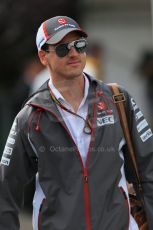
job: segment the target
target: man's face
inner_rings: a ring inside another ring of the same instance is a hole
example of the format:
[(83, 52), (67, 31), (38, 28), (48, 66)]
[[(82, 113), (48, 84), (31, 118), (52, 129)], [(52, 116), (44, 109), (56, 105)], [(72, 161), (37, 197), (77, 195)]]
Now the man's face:
[[(58, 56), (54, 50), (54, 46), (49, 45), (49, 46), (48, 50), (52, 50), (48, 53), (46, 51), (44, 58), (46, 63), (44, 64), (50, 69), (51, 73), (53, 79), (62, 79), (60, 78), (70, 79), (81, 76), (86, 63), (86, 53), (80, 53), (73, 47), (71, 47), (67, 55), (63, 57), (58, 57)], [(80, 35), (76, 32), (72, 32), (63, 38), (63, 40), (58, 44), (60, 44), (71, 42), (80, 39)], [(45, 51), (41, 51), (39, 52), (43, 52)]]

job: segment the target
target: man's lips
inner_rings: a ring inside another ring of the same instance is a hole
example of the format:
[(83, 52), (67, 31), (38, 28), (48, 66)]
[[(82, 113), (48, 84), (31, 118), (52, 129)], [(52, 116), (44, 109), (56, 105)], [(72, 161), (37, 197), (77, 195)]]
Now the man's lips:
[(66, 64), (71, 65), (77, 65), (81, 63), (81, 61), (77, 60), (72, 60), (74, 61), (70, 61)]

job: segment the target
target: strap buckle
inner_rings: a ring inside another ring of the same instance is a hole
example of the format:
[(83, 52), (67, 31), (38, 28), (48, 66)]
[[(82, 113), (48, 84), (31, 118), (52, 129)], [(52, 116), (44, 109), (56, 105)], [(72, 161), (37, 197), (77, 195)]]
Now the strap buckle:
[(114, 103), (116, 103), (125, 102), (126, 100), (124, 93), (118, 93), (120, 94), (113, 95), (113, 99)]

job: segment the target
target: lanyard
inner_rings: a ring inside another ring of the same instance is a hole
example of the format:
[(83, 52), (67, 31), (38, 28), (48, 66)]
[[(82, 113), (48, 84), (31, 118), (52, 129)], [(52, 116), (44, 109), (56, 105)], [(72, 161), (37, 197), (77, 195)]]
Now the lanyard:
[(52, 99), (55, 103), (56, 104), (61, 108), (69, 113), (82, 119), (83, 121), (84, 119), (85, 124), (83, 130), (83, 132), (87, 134), (91, 134), (92, 130), (92, 127), (89, 119), (89, 115), (86, 116), (86, 119), (85, 119), (81, 116), (74, 112), (68, 109), (58, 100), (50, 88), (50, 94)]

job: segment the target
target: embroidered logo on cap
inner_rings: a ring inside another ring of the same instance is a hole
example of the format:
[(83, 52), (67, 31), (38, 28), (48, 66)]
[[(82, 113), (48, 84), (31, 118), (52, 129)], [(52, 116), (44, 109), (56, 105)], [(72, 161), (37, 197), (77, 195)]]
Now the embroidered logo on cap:
[(58, 21), (60, 24), (66, 24), (67, 22), (68, 21), (64, 18), (59, 18)]

